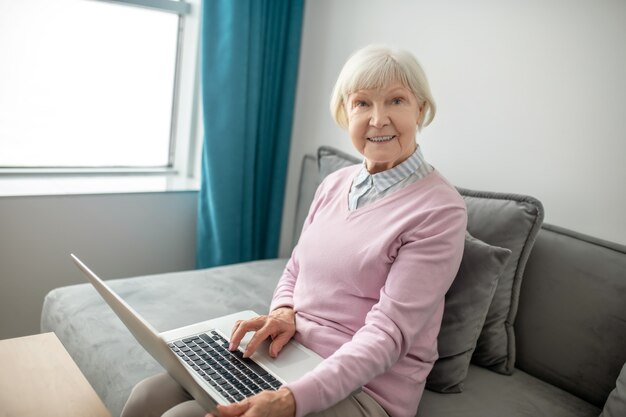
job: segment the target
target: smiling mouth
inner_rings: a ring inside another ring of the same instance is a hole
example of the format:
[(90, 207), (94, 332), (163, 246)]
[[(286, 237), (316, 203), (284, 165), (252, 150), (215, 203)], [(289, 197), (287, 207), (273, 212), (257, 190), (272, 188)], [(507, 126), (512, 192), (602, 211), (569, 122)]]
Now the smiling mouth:
[(367, 140), (371, 142), (377, 143), (381, 143), (388, 142), (395, 138), (397, 136), (393, 135), (387, 135), (389, 136), (384, 136), (368, 137)]

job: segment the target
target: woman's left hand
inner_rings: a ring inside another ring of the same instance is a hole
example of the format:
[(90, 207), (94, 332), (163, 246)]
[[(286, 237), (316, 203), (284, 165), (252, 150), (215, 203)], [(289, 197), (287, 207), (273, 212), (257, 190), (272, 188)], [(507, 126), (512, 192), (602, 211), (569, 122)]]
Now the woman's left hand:
[[(220, 417), (295, 417), (295, 400), (290, 390), (286, 388), (282, 388), (276, 391), (264, 391), (254, 396), (248, 398), (238, 403), (226, 405), (218, 405), (217, 409)], [(207, 414), (206, 417), (216, 417), (211, 414)]]

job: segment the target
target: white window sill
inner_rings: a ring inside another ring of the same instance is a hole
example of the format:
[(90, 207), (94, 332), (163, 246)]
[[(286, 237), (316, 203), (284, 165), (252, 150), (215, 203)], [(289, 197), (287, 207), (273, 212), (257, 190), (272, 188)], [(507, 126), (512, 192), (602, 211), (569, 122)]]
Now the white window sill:
[(83, 174), (79, 175), (16, 175), (0, 176), (0, 197), (29, 196), (74, 195), (101, 194), (142, 193), (176, 192), (185, 191), (198, 191), (200, 187), (199, 179), (195, 179), (173, 174), (131, 174), (119, 175), (109, 174), (105, 175), (99, 174)]

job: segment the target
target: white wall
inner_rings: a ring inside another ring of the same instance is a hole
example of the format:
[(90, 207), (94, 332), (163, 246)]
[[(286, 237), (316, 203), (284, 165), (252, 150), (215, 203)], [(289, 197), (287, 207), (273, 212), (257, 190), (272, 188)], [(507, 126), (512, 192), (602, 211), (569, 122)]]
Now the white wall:
[(55, 196), (39, 197), (0, 197), (0, 339), (39, 333), (40, 313), (45, 294), (56, 287), (86, 282), (83, 276), (70, 260), (69, 253), (75, 252), (104, 279), (194, 269), (197, 192), (169, 192), (164, 193)]
[(499, 0), (449, 1), (369, 0), (318, 0), (306, 2), (301, 56), (281, 253), (285, 256), (293, 215), (293, 197), (297, 185), (299, 164), (303, 153), (313, 153), (319, 145), (331, 145), (355, 154), (345, 133), (333, 123), (328, 111), (328, 100), (338, 72), (351, 51), (371, 43), (386, 43), (410, 50), (418, 57), (428, 75), (438, 108), (435, 120), (418, 138), (427, 159), (456, 185), (474, 189), (530, 194), (544, 202), (547, 222), (621, 243), (626, 245), (626, 196), (624, 184), (626, 175), (626, 2), (618, 0), (576, 1), (567, 0), (529, 1)]

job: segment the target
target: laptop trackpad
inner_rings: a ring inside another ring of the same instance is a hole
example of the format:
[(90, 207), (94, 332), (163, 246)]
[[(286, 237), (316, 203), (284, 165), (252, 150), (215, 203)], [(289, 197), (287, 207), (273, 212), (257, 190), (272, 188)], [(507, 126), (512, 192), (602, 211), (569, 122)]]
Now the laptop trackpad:
[(268, 355), (269, 350), (269, 341), (264, 341), (257, 350), (255, 355), (264, 352), (257, 357), (252, 358), (258, 360), (270, 370), (276, 374), (280, 375), (283, 380), (288, 383), (298, 379), (319, 364), (322, 360), (322, 358), (305, 347), (294, 341), (289, 342), (281, 351), (276, 359), (272, 358)]
[(273, 363), (276, 367), (281, 368), (288, 366), (292, 366), (307, 360), (311, 356), (297, 346), (295, 343), (289, 343), (283, 348), (276, 359), (274, 359)]

